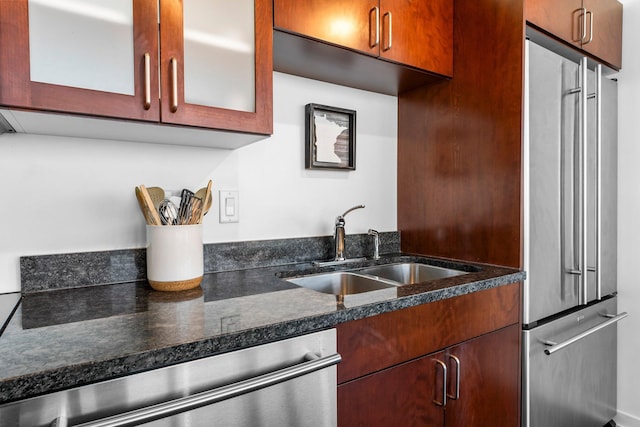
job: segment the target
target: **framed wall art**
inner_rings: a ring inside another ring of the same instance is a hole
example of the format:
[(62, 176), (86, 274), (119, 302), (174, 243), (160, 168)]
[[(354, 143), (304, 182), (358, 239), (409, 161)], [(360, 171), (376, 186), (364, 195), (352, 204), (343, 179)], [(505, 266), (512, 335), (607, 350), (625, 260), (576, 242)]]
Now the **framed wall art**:
[(355, 170), (355, 149), (356, 111), (316, 104), (307, 104), (305, 108), (305, 133), (306, 137), (305, 146), (305, 168), (310, 169)]

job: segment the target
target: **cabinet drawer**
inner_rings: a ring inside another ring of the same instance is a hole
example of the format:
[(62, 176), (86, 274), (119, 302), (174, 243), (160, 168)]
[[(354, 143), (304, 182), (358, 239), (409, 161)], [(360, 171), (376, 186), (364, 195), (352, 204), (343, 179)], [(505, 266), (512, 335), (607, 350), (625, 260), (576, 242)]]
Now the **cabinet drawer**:
[(338, 383), (342, 383), (408, 360), (443, 349), (461, 342), (518, 322), (520, 318), (520, 283), (516, 283), (473, 293), (346, 323), (337, 326), (338, 336), (338, 351), (343, 357), (343, 361), (338, 367)]

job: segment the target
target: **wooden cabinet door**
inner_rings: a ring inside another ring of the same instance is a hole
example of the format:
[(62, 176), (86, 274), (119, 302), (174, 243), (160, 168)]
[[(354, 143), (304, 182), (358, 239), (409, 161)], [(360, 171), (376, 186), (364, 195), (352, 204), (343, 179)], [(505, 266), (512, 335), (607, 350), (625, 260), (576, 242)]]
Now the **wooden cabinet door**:
[[(519, 347), (520, 327), (516, 324), (450, 348), (447, 352), (448, 370), (448, 392), (450, 396), (447, 401), (445, 426), (450, 427), (461, 427), (476, 426), (515, 427), (519, 426), (520, 386), (520, 352)], [(459, 389), (456, 385), (457, 362), (449, 356), (455, 356), (459, 361)]]
[(302, 1), (274, 0), (274, 25), (276, 29), (306, 36), (412, 67), (451, 76), (453, 71), (453, 2), (449, 0), (420, 1), (416, 0), (360, 0), (347, 2), (336, 0), (308, 0)]
[(444, 352), (426, 356), (338, 386), (338, 425), (342, 427), (369, 426), (389, 427), (402, 426), (444, 426), (444, 408), (437, 403), (442, 403), (444, 371), (438, 362), (444, 360)]
[(583, 0), (584, 7), (589, 13), (587, 21), (587, 37), (581, 47), (586, 51), (619, 69), (621, 66), (622, 52), (621, 48), (622, 44), (622, 21), (623, 9), (622, 4), (615, 0)]
[(104, 0), (78, 10), (66, 8), (64, 2), (50, 2), (43, 0), (2, 0), (0, 4), (0, 104), (4, 106), (122, 118), (159, 121), (157, 59), (158, 45), (157, 0), (117, 1)]
[(525, 0), (525, 14), (527, 22), (573, 45), (582, 49), (618, 69), (621, 68), (622, 23), (623, 5), (616, 0), (569, 0), (565, 1), (547, 0)]
[(380, 23), (381, 29), (380, 56), (385, 59), (448, 76), (453, 75), (453, 0), (435, 0), (429, 1), (409, 0), (380, 0)]
[(178, 0), (160, 0), (161, 41), (160, 70), (162, 86), (161, 122), (263, 134), (272, 134), (272, 0), (246, 0), (230, 2), (185, 2)]
[(351, 0), (347, 2), (339, 0), (274, 0), (274, 28), (281, 30), (302, 35), (375, 56), (379, 55), (379, 39), (380, 31), (379, 22), (380, 14), (378, 0)]
[(582, 8), (582, 0), (525, 0), (525, 17), (528, 22), (545, 31), (550, 33), (559, 38), (578, 47), (581, 47), (581, 38), (584, 33), (583, 26), (583, 17), (586, 17)]

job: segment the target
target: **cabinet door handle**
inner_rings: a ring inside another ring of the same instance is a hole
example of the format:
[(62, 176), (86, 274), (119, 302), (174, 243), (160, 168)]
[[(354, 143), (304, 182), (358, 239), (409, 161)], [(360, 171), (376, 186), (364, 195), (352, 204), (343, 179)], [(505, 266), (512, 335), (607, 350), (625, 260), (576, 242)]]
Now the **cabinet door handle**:
[(459, 358), (453, 355), (449, 355), (449, 359), (455, 363), (455, 392), (447, 394), (447, 397), (453, 400), (457, 400), (460, 396), (460, 368), (461, 366)]
[(580, 32), (578, 40), (575, 41), (579, 42), (583, 42), (586, 37), (586, 30), (587, 20), (586, 16), (587, 12), (586, 8), (583, 7), (578, 9), (573, 13), (577, 12), (581, 12), (578, 16), (579, 23)]
[(438, 406), (442, 406), (442, 407), (446, 406), (447, 398), (447, 367), (445, 363), (440, 360), (434, 359), (436, 372), (435, 379), (435, 385), (434, 390), (437, 390), (438, 378), (438, 367), (442, 368), (442, 384), (443, 382), (441, 400), (440, 402), (437, 398), (437, 396), (433, 398), (433, 403)]
[(150, 61), (150, 55), (148, 52), (144, 54), (144, 109), (149, 110), (151, 106), (151, 77), (150, 72), (151, 74), (150, 68), (151, 70)]
[(370, 23), (370, 47), (372, 48), (378, 46), (380, 39), (380, 24), (379, 7), (376, 6), (370, 10), (370, 17), (369, 15)]
[(392, 48), (392, 30), (393, 32), (392, 25), (392, 16), (391, 12), (386, 12), (383, 16), (383, 24), (386, 22), (386, 26), (382, 25), (384, 26), (383, 27), (383, 32), (385, 28), (386, 27), (386, 31), (387, 43), (383, 46), (383, 50), (386, 51)]
[(585, 45), (591, 43), (593, 39), (593, 33), (594, 19), (593, 14), (591, 11), (587, 11), (585, 15), (585, 38), (586, 36), (586, 18), (588, 15), (589, 19), (589, 37), (587, 41), (583, 41), (582, 45)]
[(176, 58), (170, 58), (171, 72), (171, 89), (170, 112), (175, 113), (178, 109), (178, 62)]

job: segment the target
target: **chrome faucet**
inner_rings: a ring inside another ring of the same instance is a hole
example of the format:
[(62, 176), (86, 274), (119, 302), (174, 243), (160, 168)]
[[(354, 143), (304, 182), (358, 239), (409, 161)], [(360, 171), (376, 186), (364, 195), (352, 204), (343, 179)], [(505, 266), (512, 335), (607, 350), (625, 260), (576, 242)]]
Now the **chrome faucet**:
[(349, 209), (341, 215), (336, 218), (334, 233), (335, 249), (335, 256), (334, 261), (343, 261), (346, 259), (345, 250), (345, 229), (344, 231), (345, 222), (344, 217), (349, 213), (354, 210), (366, 207), (363, 205), (358, 205)]
[(374, 250), (373, 259), (377, 261), (380, 257), (379, 252), (379, 232), (373, 229), (369, 229), (367, 234), (374, 237)]

